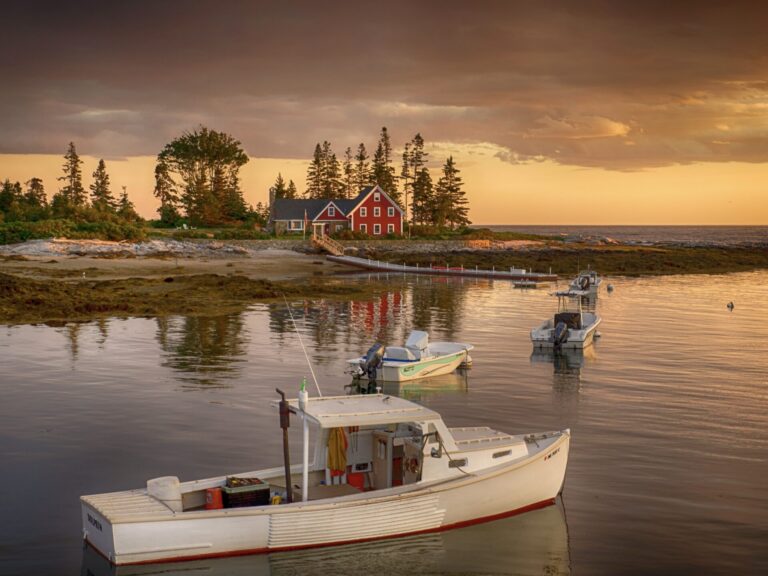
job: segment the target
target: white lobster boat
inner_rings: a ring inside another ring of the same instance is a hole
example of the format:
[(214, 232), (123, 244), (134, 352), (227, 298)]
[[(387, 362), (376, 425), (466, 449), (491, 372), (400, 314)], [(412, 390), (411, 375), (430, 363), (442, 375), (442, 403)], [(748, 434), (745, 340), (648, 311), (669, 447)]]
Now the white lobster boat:
[[(531, 330), (530, 337), (535, 348), (548, 348), (557, 350), (564, 349), (584, 349), (593, 342), (598, 327), (601, 322), (601, 317), (592, 312), (586, 312), (582, 310), (580, 294), (573, 298), (574, 291), (554, 293), (558, 298), (558, 310), (554, 317), (547, 320), (537, 327)], [(577, 309), (571, 309), (572, 305), (568, 303), (571, 298), (578, 302)]]
[(413, 330), (403, 347), (377, 344), (371, 347), (365, 355), (347, 361), (349, 372), (356, 378), (390, 382), (401, 382), (449, 374), (462, 365), (471, 365), (472, 361), (469, 353), (474, 347), (470, 344), (455, 342), (430, 342), (427, 332)]
[(598, 275), (596, 271), (588, 269), (589, 270), (582, 271), (572, 280), (569, 286), (569, 289), (575, 291), (583, 291), (587, 294), (592, 295), (597, 294), (602, 283), (602, 278)]
[[(206, 496), (226, 485), (228, 476), (179, 483), (175, 476), (148, 481), (147, 488), (81, 497), (83, 529), (87, 542), (114, 564), (135, 564), (236, 555), (341, 544), (444, 530), (504, 517), (551, 505), (562, 489), (569, 451), (570, 430), (512, 436), (486, 427), (448, 428), (436, 412), (401, 398), (379, 395), (308, 398), (303, 391), (299, 399), (281, 402), (281, 417), (289, 412), (301, 415), (304, 422), (304, 455), (302, 464), (241, 473), (236, 476), (259, 480), (269, 488), (270, 504), (225, 508), (206, 509)], [(346, 445), (344, 473), (333, 482), (329, 465), (338, 461), (339, 446)], [(316, 432), (313, 463), (308, 457), (310, 424)], [(348, 444), (332, 440), (348, 433)], [(297, 500), (288, 504), (288, 496)]]

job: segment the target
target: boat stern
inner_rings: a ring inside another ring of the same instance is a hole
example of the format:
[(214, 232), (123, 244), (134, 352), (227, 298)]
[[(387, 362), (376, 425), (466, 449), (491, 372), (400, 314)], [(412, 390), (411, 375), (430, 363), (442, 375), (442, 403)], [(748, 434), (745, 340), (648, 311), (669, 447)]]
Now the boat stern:
[(89, 501), (87, 495), (81, 498), (81, 508), (83, 539), (100, 554), (113, 563), (115, 559), (115, 548), (113, 528), (111, 523), (105, 515), (101, 513), (95, 505)]

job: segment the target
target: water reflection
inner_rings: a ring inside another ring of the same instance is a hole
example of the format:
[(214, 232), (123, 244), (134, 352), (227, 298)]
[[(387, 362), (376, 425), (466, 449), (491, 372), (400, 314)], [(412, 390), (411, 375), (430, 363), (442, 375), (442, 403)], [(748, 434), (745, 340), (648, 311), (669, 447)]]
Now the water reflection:
[(215, 387), (229, 387), (228, 381), (238, 377), (240, 373), (240, 363), (245, 360), (248, 343), (248, 338), (242, 313), (210, 317), (201, 316), (156, 318), (157, 329), (156, 338), (164, 355), (162, 365), (173, 369), (178, 372), (184, 388)]
[(581, 372), (587, 361), (591, 362), (595, 361), (597, 357), (594, 344), (584, 349), (563, 349), (556, 351), (549, 349), (534, 349), (530, 357), (531, 365), (542, 364), (553, 364), (553, 389), (557, 392), (564, 393), (579, 392), (581, 388)]
[(152, 574), (175, 575), (203, 573), (213, 576), (282, 576), (302, 574), (333, 574), (337, 576), (368, 574), (386, 575), (423, 574), (499, 574), (564, 576), (571, 573), (568, 529), (560, 506), (556, 505), (510, 518), (466, 528), (431, 534), (345, 546), (210, 560), (137, 566), (115, 567), (88, 546), (84, 550), (81, 576), (144, 576)]

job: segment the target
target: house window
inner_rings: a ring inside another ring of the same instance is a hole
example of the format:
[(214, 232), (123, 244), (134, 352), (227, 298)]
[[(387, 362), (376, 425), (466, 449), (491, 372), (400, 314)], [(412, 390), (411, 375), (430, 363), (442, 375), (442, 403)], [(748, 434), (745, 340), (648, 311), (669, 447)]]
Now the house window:
[(343, 230), (344, 226), (343, 224), (336, 224), (335, 229), (337, 232)]
[(367, 225), (363, 223), (364, 224), (360, 224), (360, 232), (365, 233), (367, 233)]
[(394, 217), (395, 215), (395, 208), (393, 207), (388, 207), (387, 213), (388, 217)]
[(393, 234), (395, 231), (395, 225), (391, 223), (390, 222), (387, 226), (387, 233), (389, 234)]
[(373, 234), (376, 235), (380, 235), (381, 233), (381, 225), (379, 224), (374, 224), (373, 229)]
[(374, 207), (373, 212), (374, 217), (380, 217), (380, 207)]
[(379, 202), (380, 200), (380, 194), (381, 193), (378, 192), (374, 193), (374, 200), (375, 202)]
[(302, 231), (304, 228), (304, 224), (302, 220), (291, 220), (288, 224), (288, 229), (292, 231)]
[(361, 207), (360, 212), (360, 216), (363, 217), (367, 217), (367, 208), (365, 207)]
[(330, 206), (328, 210), (328, 216), (331, 217), (335, 217), (335, 208), (334, 206)]

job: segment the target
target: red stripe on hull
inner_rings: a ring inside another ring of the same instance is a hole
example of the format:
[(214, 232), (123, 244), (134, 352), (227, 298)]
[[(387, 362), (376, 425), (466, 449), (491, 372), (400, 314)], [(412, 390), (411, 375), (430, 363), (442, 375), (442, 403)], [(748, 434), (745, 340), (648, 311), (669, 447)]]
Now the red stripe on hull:
[[(195, 555), (166, 559), (131, 562), (121, 565), (141, 565), (178, 562), (230, 557), (317, 548), (363, 543), (372, 541), (407, 537), (430, 533), (445, 531), (498, 520), (549, 506), (555, 504), (556, 499), (552, 498), (513, 510), (493, 515), (460, 522), (435, 528), (417, 531), (383, 536), (333, 542), (273, 548), (262, 548), (225, 552)], [(91, 545), (96, 551), (103, 555), (95, 546)]]

